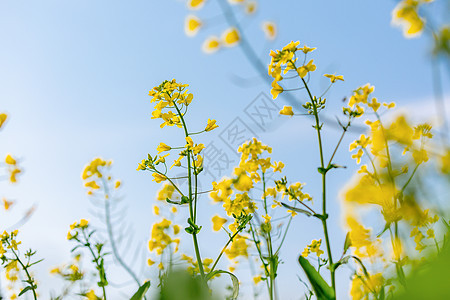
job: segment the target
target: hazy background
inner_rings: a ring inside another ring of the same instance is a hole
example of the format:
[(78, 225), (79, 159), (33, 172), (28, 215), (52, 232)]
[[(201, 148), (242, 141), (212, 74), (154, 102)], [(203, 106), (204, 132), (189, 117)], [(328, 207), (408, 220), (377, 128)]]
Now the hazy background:
[[(87, 196), (80, 175), (86, 163), (96, 156), (114, 160), (113, 173), (123, 181), (122, 195), (134, 236), (148, 257), (147, 244), (152, 223), (159, 219), (151, 213), (155, 194), (160, 185), (153, 182), (150, 172), (136, 172), (137, 164), (150, 153), (155, 154), (157, 145), (162, 141), (170, 145), (182, 138), (181, 132), (173, 128), (159, 130), (159, 121), (150, 119), (152, 108), (148, 91), (163, 80), (175, 78), (181, 82), (188, 83), (194, 96), (188, 119), (189, 126), (195, 131), (203, 129), (208, 118), (215, 118), (220, 127), (205, 136), (198, 136), (196, 142), (215, 142), (226, 150), (219, 134), (238, 116), (263, 142), (273, 147), (272, 159), (286, 163), (285, 173), (291, 181), (307, 182), (306, 190), (316, 197), (320, 197), (319, 176), (316, 171), (319, 161), (314, 133), (307, 118), (275, 118), (261, 129), (243, 110), (261, 93), (270, 95), (270, 88), (261, 81), (239, 47), (224, 49), (212, 55), (203, 54), (200, 47), (204, 39), (211, 34), (219, 35), (228, 27), (216, 2), (211, 0), (196, 15), (207, 20), (210, 26), (193, 38), (187, 38), (184, 33), (184, 18), (189, 13), (183, 1), (1, 1), (0, 8), (0, 110), (9, 113), (10, 119), (0, 134), (1, 158), (9, 152), (19, 157), (25, 171), (16, 186), (1, 183), (1, 196), (17, 199), (17, 204), (12, 213), (0, 212), (2, 228), (14, 223), (26, 209), (36, 203), (37, 209), (33, 216), (21, 229), (20, 237), (25, 245), (38, 251), (37, 257), (46, 259), (35, 268), (41, 296), (46, 299), (50, 290), (59, 291), (60, 281), (47, 273), (51, 267), (69, 261), (72, 244), (66, 240), (68, 225), (81, 218), (87, 218), (95, 223), (94, 208)], [(434, 112), (430, 43), (428, 37), (406, 40), (399, 29), (390, 25), (394, 1), (260, 1), (257, 14), (248, 18), (238, 13), (246, 35), (266, 65), (270, 62), (269, 50), (280, 48), (292, 40), (318, 48), (311, 56), (319, 69), (312, 74), (311, 85), (315, 94), (321, 94), (329, 82), (324, 73), (344, 74), (345, 83), (338, 82), (328, 93), (329, 107), (326, 113), (331, 119), (340, 114), (343, 96), (350, 96), (352, 90), (369, 82), (376, 87), (375, 95), (381, 101), (395, 101), (418, 119), (425, 120)], [(311, 239), (321, 237), (321, 228), (313, 221), (297, 215), (281, 254), (285, 264), (280, 266), (278, 282), (280, 299), (300, 299), (303, 287), (298, 282), (297, 275), (304, 276), (296, 261), (299, 254)], [(329, 175), (329, 189), (331, 237), (336, 257), (340, 252), (345, 234), (341, 226), (338, 192), (356, 170), (347, 146), (355, 136), (350, 133), (335, 161), (349, 167)], [(223, 210), (205, 197), (201, 198), (200, 225), (204, 226), (199, 237), (203, 256), (215, 258), (226, 238), (224, 233), (211, 233), (210, 217)], [(273, 44), (266, 41), (259, 25), (266, 19), (278, 24), (279, 35)], [(325, 124), (325, 138), (328, 155), (332, 150), (339, 133), (332, 124)], [(243, 285), (242, 299), (251, 298), (249, 269), (244, 267), (238, 272)], [(443, 8), (438, 3), (430, 5), (428, 14), (440, 17)], [(117, 271), (111, 271), (110, 281), (121, 282), (129, 280)], [(338, 281), (347, 282), (351, 272), (343, 268), (338, 274)], [(183, 251), (192, 255), (193, 250), (189, 239), (182, 246)], [(146, 269), (142, 279), (153, 276), (155, 267)], [(281, 96), (274, 103), (280, 108), (287, 103)], [(303, 91), (292, 94), (302, 101), (307, 98)], [(444, 95), (449, 99), (450, 86), (444, 84)], [(210, 182), (206, 175), (201, 183), (208, 189)], [(186, 217), (181, 209), (179, 220), (182, 225)], [(448, 72), (442, 72), (444, 83), (448, 83)], [(341, 298), (346, 298), (347, 289), (340, 289)], [(136, 288), (131, 284), (123, 290), (130, 292)], [(127, 255), (129, 261), (143, 258)], [(110, 299), (123, 299), (122, 295), (116, 294)], [(223, 259), (220, 266), (225, 269), (227, 262)]]

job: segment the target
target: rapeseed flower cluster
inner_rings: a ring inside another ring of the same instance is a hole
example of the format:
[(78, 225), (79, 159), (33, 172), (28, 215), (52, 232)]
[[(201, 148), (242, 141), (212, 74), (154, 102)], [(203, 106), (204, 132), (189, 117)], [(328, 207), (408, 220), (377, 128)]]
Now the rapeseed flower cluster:
[[(202, 50), (206, 53), (210, 54), (216, 52), (222, 48), (235, 46), (242, 42), (242, 34), (238, 28), (238, 24), (232, 24), (227, 28), (223, 29), (220, 34), (215, 33), (207, 36), (202, 44)], [(206, 17), (199, 17), (198, 15), (190, 13), (186, 16), (184, 26), (185, 34), (189, 37), (194, 37), (201, 31), (206, 31), (209, 27), (213, 27), (217, 20)], [(254, 15), (257, 9), (258, 5), (257, 1), (248, 0), (244, 1), (228, 0), (228, 4), (224, 1), (221, 6), (223, 17), (228, 21), (230, 21), (230, 15), (234, 15), (234, 7), (244, 12), (246, 16)], [(263, 21), (261, 24), (261, 29), (268, 41), (274, 40), (277, 35), (277, 27), (275, 23), (271, 21)], [(201, 10), (207, 1), (205, 0), (187, 0), (187, 8), (192, 12)]]
[[(229, 270), (234, 270), (240, 258), (249, 259), (250, 253), (256, 250), (263, 273), (254, 277), (255, 284), (266, 281), (269, 295), (274, 296), (275, 282), (279, 260), (278, 254), (284, 241), (280, 241), (275, 248), (274, 230), (278, 235), (286, 234), (290, 223), (284, 227), (282, 223), (277, 224), (276, 230), (272, 225), (272, 218), (275, 214), (275, 208), (282, 205), (277, 199), (282, 190), (275, 187), (267, 187), (269, 178), (273, 178), (277, 172), (281, 173), (284, 167), (284, 163), (273, 161), (268, 155), (272, 152), (271, 148), (254, 138), (238, 148), (241, 157), (238, 165), (234, 170), (232, 178), (225, 178), (218, 182), (213, 182), (213, 190), (209, 196), (216, 202), (221, 203), (227, 216), (235, 220), (227, 227), (233, 236), (231, 246), (223, 252), (233, 263)], [(217, 215), (212, 218), (213, 230), (220, 230), (228, 220)], [(292, 193), (303, 199), (310, 198), (301, 192), (301, 184), (289, 187)], [(257, 187), (262, 185), (262, 192), (260, 200), (252, 197)], [(286, 186), (281, 192), (285, 192)]]
[(180, 242), (180, 238), (172, 238), (169, 234), (177, 235), (179, 233), (180, 229), (178, 225), (172, 226), (172, 222), (164, 218), (159, 222), (153, 224), (151, 232), (151, 238), (149, 242), (149, 249), (151, 252), (155, 251), (159, 256), (164, 252), (165, 248), (172, 244), (176, 245), (175, 246), (174, 253), (178, 252), (178, 247)]
[(84, 168), (81, 176), (88, 191), (88, 195), (96, 195), (100, 191), (102, 191), (106, 200), (110, 198), (111, 190), (118, 189), (121, 185), (121, 181), (117, 180), (114, 181), (111, 175), (109, 175), (110, 168), (112, 164), (111, 160), (108, 161), (101, 158), (95, 158)]
[[(377, 119), (364, 122), (369, 128), (369, 134), (363, 134), (350, 145), (349, 150), (356, 153), (351, 155), (359, 165), (364, 158), (368, 163), (361, 166), (352, 184), (345, 189), (343, 196), (345, 206), (346, 224), (349, 230), (350, 249), (366, 268), (355, 271), (350, 292), (354, 299), (366, 299), (367, 293), (379, 295), (386, 286), (393, 290), (399, 283), (403, 285), (404, 268), (413, 262), (427, 246), (439, 247), (435, 234), (434, 226), (440, 218), (417, 200), (414, 190), (409, 189), (411, 183), (420, 171), (420, 166), (427, 162), (430, 156), (430, 141), (433, 137), (431, 125), (425, 123), (412, 126), (404, 115), (399, 115), (387, 124), (381, 120), (382, 109), (387, 110), (394, 108), (396, 103), (380, 103), (372, 95), (374, 88), (368, 84), (355, 90), (348, 103), (348, 109), (359, 111), (361, 116), (366, 110)], [(384, 220), (384, 228), (378, 228), (379, 235), (375, 235), (370, 228), (363, 224), (358, 216), (364, 208), (370, 208), (373, 213)], [(416, 254), (407, 245), (412, 242), (416, 244)]]
[[(41, 261), (31, 261), (36, 252), (32, 251), (31, 249), (22, 254), (18, 246), (23, 242), (16, 240), (19, 233), (18, 229), (13, 231), (9, 232), (4, 231), (0, 236), (1, 241), (0, 246), (0, 257), (1, 263), (5, 271), (5, 277), (8, 283), (7, 288), (11, 291), (10, 298), (15, 299), (30, 290), (36, 300), (37, 290), (37, 284), (29, 267)], [(21, 283), (21, 290), (18, 294), (15, 290), (20, 281)]]
[(301, 255), (304, 257), (308, 257), (311, 253), (315, 253), (317, 257), (320, 257), (324, 252), (324, 251), (320, 249), (321, 244), (322, 240), (320, 239), (316, 240), (312, 240), (311, 244), (307, 246), (304, 250)]
[(9, 181), (12, 183), (16, 183), (17, 181), (17, 175), (19, 175), (22, 171), (19, 167), (17, 161), (11, 154), (7, 154), (5, 161), (7, 167), (7, 171), (9, 174)]

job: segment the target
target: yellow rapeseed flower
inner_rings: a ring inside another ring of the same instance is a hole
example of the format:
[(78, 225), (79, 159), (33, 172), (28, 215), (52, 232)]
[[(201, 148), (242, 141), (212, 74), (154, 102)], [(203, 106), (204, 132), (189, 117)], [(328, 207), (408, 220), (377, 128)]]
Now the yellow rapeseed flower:
[(284, 115), (293, 116), (294, 114), (292, 110), (292, 107), (290, 106), (284, 106), (282, 110), (279, 113), (279, 114)]
[(3, 113), (1, 113), (0, 116), (0, 129), (6, 121), (7, 117), (8, 117), (7, 114)]
[(157, 148), (158, 154), (162, 152), (168, 151), (171, 150), (171, 147), (169, 146), (164, 143), (160, 143)]
[(273, 97), (273, 99), (275, 99), (277, 98), (279, 94), (283, 92), (283, 88), (280, 86), (276, 80), (273, 81), (271, 87), (272, 85), (271, 93)]
[(276, 25), (274, 22), (266, 21), (262, 23), (262, 29), (267, 39), (272, 40), (274, 40), (277, 34), (277, 30)]
[(310, 72), (312, 72), (316, 70), (316, 66), (313, 64), (313, 60), (310, 60), (307, 64), (297, 68), (297, 72), (300, 77), (303, 78)]
[(151, 265), (155, 264), (155, 260), (154, 262), (153, 260), (149, 258), (147, 261), (148, 266), (153, 266)]
[(5, 159), (6, 164), (11, 165), (16, 165), (17, 162), (16, 161), (10, 154), (8, 154)]
[(227, 221), (228, 220), (217, 215), (215, 215), (212, 219), (213, 226), (213, 230), (215, 231), (219, 231), (222, 227)]
[(392, 12), (392, 24), (402, 27), (404, 36), (408, 38), (419, 36), (422, 32), (425, 26), (425, 20), (419, 16), (418, 12), (420, 4), (427, 2), (422, 0), (404, 0), (400, 1)]
[(238, 28), (231, 27), (223, 32), (221, 39), (222, 40), (224, 45), (229, 47), (234, 46), (240, 41), (240, 35), (237, 29)]
[(330, 79), (331, 83), (334, 83), (338, 80), (344, 81), (344, 79), (342, 75), (326, 74), (324, 74), (324, 76)]
[(21, 174), (21, 170), (17, 168), (13, 168), (15, 169), (11, 170), (10, 174), (10, 178), (9, 179), (11, 183), (16, 183), (17, 181), (17, 177), (16, 177), (20, 172)]
[(205, 53), (210, 54), (216, 52), (220, 49), (221, 43), (218, 37), (214, 36), (210, 36), (203, 42), (202, 49)]
[(9, 201), (5, 198), (2, 198), (3, 205), (5, 210), (8, 210), (14, 203), (14, 201)]
[(214, 120), (208, 119), (207, 125), (205, 129), (206, 132), (207, 130), (207, 132), (212, 130), (218, 127), (218, 125), (216, 125), (216, 120)]
[(193, 15), (188, 15), (185, 20), (185, 34), (190, 37), (195, 36), (201, 28), (202, 24), (201, 20), (197, 17)]
[(88, 220), (84, 219), (81, 219), (79, 223), (80, 228), (87, 228), (89, 223)]
[(154, 177), (153, 181), (157, 181), (155, 182), (159, 183), (166, 180), (167, 179), (166, 176), (158, 173), (152, 173), (153, 178)]
[(255, 1), (246, 1), (245, 7), (245, 11), (247, 14), (251, 14), (255, 13), (255, 12), (257, 8), (257, 2)]
[(196, 10), (201, 9), (204, 5), (206, 1), (207, 0), (188, 0), (187, 3), (187, 7), (192, 10)]

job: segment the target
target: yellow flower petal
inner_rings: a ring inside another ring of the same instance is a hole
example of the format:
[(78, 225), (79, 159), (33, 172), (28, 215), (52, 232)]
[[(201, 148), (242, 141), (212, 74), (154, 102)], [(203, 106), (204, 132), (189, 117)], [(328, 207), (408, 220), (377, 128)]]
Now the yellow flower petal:
[(238, 31), (236, 28), (232, 27), (223, 32), (222, 37), (223, 38), (221, 38), (225, 46), (231, 47), (236, 45), (240, 40), (240, 36)]
[(185, 20), (185, 34), (190, 37), (195, 36), (198, 32), (202, 26), (202, 24), (201, 20), (197, 17), (193, 15), (188, 15)]
[(202, 46), (202, 49), (205, 53), (210, 54), (216, 52), (220, 49), (221, 44), (219, 38), (218, 38), (215, 36), (209, 36), (204, 42)]

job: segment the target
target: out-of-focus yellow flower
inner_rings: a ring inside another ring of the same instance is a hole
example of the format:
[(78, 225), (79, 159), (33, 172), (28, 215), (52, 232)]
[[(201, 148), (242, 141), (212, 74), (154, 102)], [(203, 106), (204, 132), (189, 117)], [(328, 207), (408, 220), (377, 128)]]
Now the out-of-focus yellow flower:
[(342, 75), (326, 74), (324, 74), (324, 76), (330, 79), (331, 83), (334, 83), (338, 80), (344, 81), (344, 79)]
[(245, 6), (245, 11), (247, 14), (251, 14), (255, 13), (255, 12), (257, 8), (257, 2), (255, 1), (246, 1)]
[(269, 223), (271, 219), (271, 216), (270, 216), (266, 214), (267, 215), (262, 215), (262, 219), (263, 218), (265, 223)]
[(17, 177), (16, 177), (20, 172), (21, 174), (21, 170), (17, 168), (13, 168), (15, 169), (12, 169), (10, 173), (10, 177), (9, 179), (11, 183), (16, 183), (17, 181)]
[(97, 175), (99, 179), (103, 176), (99, 169), (101, 167), (106, 166), (110, 166), (112, 163), (112, 161), (106, 161), (101, 158), (94, 158), (84, 169), (82, 175), (82, 179), (84, 180), (89, 179), (87, 178)]
[(262, 281), (262, 276), (260, 275), (253, 277), (253, 281), (255, 285), (256, 285)]
[(237, 235), (233, 240), (231, 247), (225, 250), (225, 252), (226, 256), (230, 259), (234, 259), (240, 256), (248, 257), (248, 253), (247, 248), (248, 250), (248, 244), (246, 243), (246, 239), (242, 236), (241, 235)]
[(425, 26), (425, 19), (421, 18), (418, 13), (419, 7), (422, 3), (432, 2), (425, 0), (404, 0), (398, 3), (398, 4), (392, 12), (392, 24), (397, 25), (402, 27), (404, 36), (408, 38), (419, 36), (422, 32)]
[(277, 34), (277, 30), (276, 25), (274, 22), (266, 21), (262, 23), (262, 29), (267, 39), (272, 40), (274, 40)]
[(212, 219), (213, 226), (213, 230), (215, 231), (219, 231), (222, 227), (227, 221), (228, 220), (217, 215), (215, 215)]
[(282, 110), (279, 113), (279, 114), (284, 115), (293, 116), (294, 114), (292, 110), (292, 107), (290, 106), (284, 106)]
[(90, 182), (86, 182), (84, 186), (92, 189), (100, 189), (100, 186), (95, 182), (97, 181), (88, 181)]
[(153, 260), (149, 258), (147, 261), (148, 266), (153, 266), (151, 265), (155, 264), (155, 260), (154, 262)]
[(185, 34), (190, 37), (195, 36), (198, 32), (202, 26), (202, 22), (201, 21), (197, 16), (193, 15), (188, 15), (185, 20)]
[(8, 114), (2, 113), (0, 115), (0, 127), (1, 129), (4, 123), (5, 123), (8, 116), (6, 115)]
[(153, 207), (153, 211), (154, 215), (159, 216), (160, 214), (160, 208), (158, 206), (154, 205)]
[(14, 203), (14, 201), (9, 201), (5, 198), (2, 198), (3, 205), (5, 210), (8, 210)]
[(196, 10), (201, 9), (204, 5), (206, 1), (207, 0), (188, 0), (187, 3), (187, 7), (192, 10)]
[[(154, 250), (159, 255), (161, 255), (166, 247), (174, 242), (176, 245), (175, 252), (177, 251), (180, 240), (178, 239), (173, 239), (169, 236), (168, 231), (171, 226), (172, 222), (164, 218), (161, 221), (161, 222), (153, 224), (151, 234), (151, 238), (149, 242), (149, 250), (153, 252)], [(175, 227), (173, 231), (176, 231)]]
[(440, 171), (444, 174), (449, 174), (450, 172), (450, 149), (447, 149), (445, 153), (445, 154), (440, 157)]
[(230, 47), (235, 46), (240, 40), (240, 35), (237, 29), (233, 27), (224, 31), (221, 38), (224, 45)]
[(103, 298), (101, 298), (96, 295), (94, 290), (91, 290), (87, 293), (86, 293), (85, 297), (89, 300), (100, 300)]
[(298, 213), (293, 210), (287, 210), (287, 212), (291, 214), (292, 217), (296, 216), (297, 214)]
[(5, 163), (9, 165), (16, 165), (17, 162), (16, 161), (10, 154), (8, 154), (5, 159)]
[(218, 37), (214, 36), (210, 36), (203, 42), (202, 49), (205, 53), (209, 54), (217, 52), (220, 48), (221, 47), (221, 43)]
[(157, 200), (164, 201), (167, 199), (172, 199), (175, 189), (173, 185), (166, 182), (158, 192), (157, 195)]
[(117, 180), (115, 183), (114, 187), (117, 189), (121, 186), (121, 181)]
[(79, 223), (80, 228), (87, 228), (89, 223), (88, 220), (84, 219), (81, 219)]

